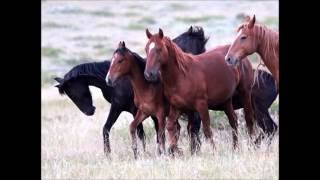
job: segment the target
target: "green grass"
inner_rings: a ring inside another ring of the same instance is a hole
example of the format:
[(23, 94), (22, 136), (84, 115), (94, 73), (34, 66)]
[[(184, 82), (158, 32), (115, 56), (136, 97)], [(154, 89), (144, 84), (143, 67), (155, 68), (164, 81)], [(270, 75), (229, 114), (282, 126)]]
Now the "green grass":
[(41, 27), (44, 29), (57, 28), (74, 28), (74, 27), (70, 25), (64, 24), (53, 22), (46, 22), (42, 23)]
[(143, 17), (141, 18), (137, 21), (132, 21), (128, 24), (127, 29), (132, 30), (144, 30), (146, 26), (154, 24), (156, 24), (156, 20), (155, 20), (151, 17)]
[(79, 9), (62, 9), (64, 10), (60, 10), (59, 13), (66, 14), (82, 14), (86, 13), (86, 11)]
[(51, 47), (42, 47), (41, 50), (41, 55), (47, 57), (53, 58), (57, 58), (62, 52), (63, 54), (63, 50)]
[(106, 36), (101, 36), (95, 35), (97, 36), (90, 35), (92, 36), (77, 36), (72, 38), (72, 40), (79, 41), (104, 41), (110, 39)]
[(98, 16), (107, 17), (111, 17), (115, 15), (111, 12), (105, 10), (103, 11), (94, 11), (90, 12), (91, 15)]
[(134, 23), (133, 22), (129, 23), (129, 25), (127, 27), (127, 29), (134, 30), (144, 30), (145, 29), (145, 25), (138, 23)]
[(80, 57), (79, 58), (65, 59), (64, 59), (60, 61), (64, 63), (64, 65), (74, 66), (79, 64), (92, 62), (88, 56), (89, 55), (84, 54), (80, 54)]
[(95, 49), (101, 49), (105, 47), (105, 45), (101, 44), (97, 44), (92, 47)]
[(54, 73), (46, 71), (41, 71), (41, 86), (43, 87), (47, 85), (53, 84), (55, 82), (53, 78), (54, 78)]
[(189, 9), (189, 7), (185, 5), (182, 4), (182, 0), (181, 3), (174, 3), (170, 5), (172, 9), (177, 10), (184, 10)]
[(279, 103), (278, 102), (274, 102), (271, 106), (269, 112), (270, 110), (271, 115), (272, 114), (278, 113), (279, 109)]
[(138, 21), (139, 25), (140, 23), (148, 25), (149, 24), (154, 24), (157, 22), (151, 17), (143, 17)]
[(224, 129), (230, 126), (228, 120), (225, 118), (227, 118), (224, 112), (225, 111), (214, 111), (210, 110), (209, 113), (211, 127), (212, 127), (220, 129)]
[(253, 54), (248, 56), (249, 59), (251, 63), (255, 64), (260, 63), (260, 59), (261, 59), (259, 55), (256, 53)]
[(130, 11), (126, 12), (122, 15), (127, 16), (131, 17), (129, 16), (134, 17), (140, 16), (140, 13), (138, 12), (137, 12)]
[(115, 50), (115, 48), (111, 48), (111, 47), (106, 46), (103, 48), (101, 48), (96, 51), (95, 55), (99, 56), (103, 56), (107, 58), (110, 57), (111, 57), (111, 56)]
[(206, 16), (192, 17), (175, 17), (175, 20), (184, 22), (189, 23), (194, 23), (203, 22), (211, 20), (220, 20), (225, 19), (225, 16), (221, 15), (204, 15)]
[(270, 16), (272, 17), (267, 17), (266, 20), (265, 18), (263, 22), (262, 20), (262, 24), (266, 25), (267, 26), (277, 26), (279, 22), (279, 18), (277, 17), (276, 17)]
[(116, 26), (118, 25), (112, 22), (103, 22), (105, 23), (100, 23), (94, 26), (99, 28), (103, 27), (101, 28), (106, 28)]

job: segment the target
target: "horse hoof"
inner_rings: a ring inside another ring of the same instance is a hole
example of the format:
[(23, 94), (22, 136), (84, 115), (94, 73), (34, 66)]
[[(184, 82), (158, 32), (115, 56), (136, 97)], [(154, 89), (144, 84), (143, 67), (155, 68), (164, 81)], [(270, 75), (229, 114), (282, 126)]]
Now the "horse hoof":
[(170, 146), (168, 150), (168, 152), (171, 156), (175, 156), (176, 153), (178, 156), (183, 156), (183, 151), (181, 149), (176, 146)]

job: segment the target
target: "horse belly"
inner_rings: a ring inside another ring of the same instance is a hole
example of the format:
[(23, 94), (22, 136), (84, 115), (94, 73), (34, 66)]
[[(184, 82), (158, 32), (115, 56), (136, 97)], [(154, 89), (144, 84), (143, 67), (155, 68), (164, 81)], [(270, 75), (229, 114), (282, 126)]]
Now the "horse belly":
[(176, 95), (168, 95), (167, 98), (170, 104), (175, 107), (179, 109), (186, 109), (187, 106), (188, 108), (188, 104), (185, 97), (184, 96)]

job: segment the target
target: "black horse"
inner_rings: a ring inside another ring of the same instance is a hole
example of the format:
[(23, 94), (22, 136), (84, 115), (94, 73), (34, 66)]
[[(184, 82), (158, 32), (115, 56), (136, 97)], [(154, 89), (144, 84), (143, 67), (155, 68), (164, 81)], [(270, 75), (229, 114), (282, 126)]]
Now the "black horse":
[[(104, 145), (104, 150), (106, 154), (111, 152), (109, 140), (109, 133), (111, 128), (123, 110), (130, 113), (134, 116), (137, 111), (133, 101), (133, 91), (130, 83), (127, 78), (121, 78), (114, 87), (107, 86), (105, 78), (110, 65), (110, 61), (103, 61), (101, 62), (96, 62), (81, 64), (74, 67), (62, 78), (56, 77), (55, 80), (60, 83), (56, 86), (58, 89), (60, 94), (66, 94), (76, 105), (83, 113), (89, 116), (94, 114), (95, 108), (92, 103), (92, 97), (88, 86), (94, 86), (100, 88), (104, 97), (111, 105), (109, 115), (103, 129)], [(273, 78), (269, 73), (259, 70), (258, 73), (258, 87), (256, 82), (253, 88), (252, 98), (255, 115), (259, 125), (267, 135), (271, 135), (277, 130), (277, 126), (270, 116), (268, 109), (277, 96), (275, 85)], [(204, 35), (204, 30), (200, 27), (191, 27), (188, 30), (173, 40), (178, 45), (186, 52), (197, 54), (205, 53), (205, 45), (208, 39)], [(243, 107), (243, 103), (242, 98), (235, 93), (233, 100), (234, 109), (239, 109)], [(145, 139), (145, 136), (142, 123), (140, 124), (137, 131), (138, 136), (144, 143)], [(196, 135), (199, 132), (201, 120), (194, 121), (198, 123), (193, 131)], [(158, 131), (157, 119), (153, 116), (152, 118), (155, 124), (156, 131)], [(195, 118), (200, 118), (196, 112), (195, 114)]]

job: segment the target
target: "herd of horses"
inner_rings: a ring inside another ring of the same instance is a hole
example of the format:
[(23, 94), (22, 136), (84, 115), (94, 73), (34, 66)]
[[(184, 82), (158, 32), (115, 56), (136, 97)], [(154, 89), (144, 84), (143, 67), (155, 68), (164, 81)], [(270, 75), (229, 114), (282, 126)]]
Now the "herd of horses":
[[(272, 138), (278, 127), (269, 114), (268, 109), (277, 97), (279, 90), (279, 77), (278, 56), (279, 52), (278, 33), (264, 26), (255, 23), (255, 15), (239, 26), (237, 36), (231, 45), (222, 45), (207, 51), (205, 46), (208, 40), (202, 27), (192, 26), (185, 32), (172, 40), (164, 34), (161, 28), (158, 33), (153, 34), (146, 29), (147, 42), (145, 48), (147, 57), (143, 58), (126, 47), (125, 42), (120, 42), (111, 60), (81, 64), (74, 67), (62, 78), (56, 77), (57, 85), (60, 94), (66, 94), (82, 112), (89, 116), (94, 114), (95, 110), (93, 104), (89, 86), (95, 86), (100, 88), (104, 97), (111, 105), (108, 117), (103, 129), (104, 152), (107, 156), (111, 151), (109, 137), (111, 128), (123, 110), (132, 114), (134, 118), (129, 127), (132, 140), (133, 157), (138, 158), (137, 147), (137, 134), (145, 151), (145, 135), (142, 123), (146, 118), (151, 117), (154, 123), (157, 137), (157, 151), (160, 155), (165, 153), (165, 128), (169, 136), (169, 145), (168, 152), (173, 155), (182, 153), (178, 146), (178, 142), (181, 128), (178, 120), (181, 115), (186, 115), (188, 120), (187, 128), (190, 139), (190, 150), (192, 155), (200, 150), (201, 142), (199, 136), (201, 124), (206, 139), (214, 149), (213, 135), (210, 126), (210, 120), (208, 110), (224, 111), (232, 128), (233, 147), (238, 148), (238, 121), (234, 110), (244, 108), (244, 115), (250, 139), (255, 135), (254, 122), (263, 130), (255, 140), (257, 146), (265, 137)], [(255, 52), (259, 54), (265, 64), (272, 74), (262, 70), (254, 70), (247, 56)]]

